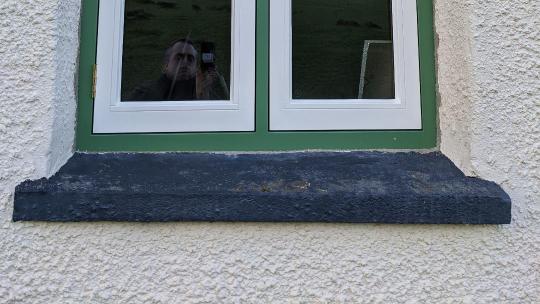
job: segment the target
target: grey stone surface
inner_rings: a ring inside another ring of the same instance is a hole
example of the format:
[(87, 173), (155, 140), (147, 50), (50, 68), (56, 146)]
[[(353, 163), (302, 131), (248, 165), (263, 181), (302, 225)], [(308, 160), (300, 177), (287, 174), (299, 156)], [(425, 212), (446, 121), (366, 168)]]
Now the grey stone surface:
[(511, 214), (510, 197), (495, 183), (467, 177), (440, 153), (428, 153), (338, 152), (326, 153), (237, 154), (177, 153), (145, 154), (77, 154), (55, 175), (49, 179), (25, 182), (18, 186), (15, 193), (14, 220), (61, 221), (233, 221), (389, 223), (406, 223), (505, 224), (510, 222)]

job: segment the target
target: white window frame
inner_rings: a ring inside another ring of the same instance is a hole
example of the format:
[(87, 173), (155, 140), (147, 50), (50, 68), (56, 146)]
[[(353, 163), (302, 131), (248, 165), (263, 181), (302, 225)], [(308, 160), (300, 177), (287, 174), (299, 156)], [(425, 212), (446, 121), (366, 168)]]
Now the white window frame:
[(394, 56), (395, 86), (395, 99), (326, 99), (320, 100), (292, 99), (292, 33), (291, 0), (270, 0), (270, 130), (276, 131), (313, 130), (378, 130), (421, 129), (420, 75), (419, 68), (417, 11), (416, 0), (392, 0), (392, 13)]
[(232, 54), (230, 100), (162, 101), (125, 101), (121, 102), (121, 87), (124, 15), (125, 0), (100, 0), (96, 65), (97, 65), (96, 93), (94, 103), (94, 114), (93, 133), (138, 133), (161, 132), (201, 132), (224, 131), (253, 131), (255, 127), (255, 43), (256, 3), (252, 0), (232, 0), (232, 25), (231, 42)]

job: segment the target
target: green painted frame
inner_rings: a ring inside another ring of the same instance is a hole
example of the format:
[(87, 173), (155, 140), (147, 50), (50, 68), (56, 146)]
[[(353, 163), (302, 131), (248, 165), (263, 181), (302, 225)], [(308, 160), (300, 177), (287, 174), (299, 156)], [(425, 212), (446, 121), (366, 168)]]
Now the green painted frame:
[(269, 131), (268, 107), (269, 97), (269, 4), (269, 0), (257, 0), (256, 77), (256, 132), (177, 133), (121, 134), (92, 134), (93, 109), (92, 88), (92, 67), (95, 63), (97, 36), (98, 0), (82, 0), (80, 55), (79, 69), (76, 147), (77, 151), (129, 151), (138, 152), (161, 151), (259, 151), (316, 150), (397, 149), (427, 149), (437, 147), (436, 114), (436, 90), (433, 21), (433, 7), (432, 0), (417, 0), (419, 35), (422, 123), (423, 129), (419, 130), (361, 131), (334, 131), (280, 132)]

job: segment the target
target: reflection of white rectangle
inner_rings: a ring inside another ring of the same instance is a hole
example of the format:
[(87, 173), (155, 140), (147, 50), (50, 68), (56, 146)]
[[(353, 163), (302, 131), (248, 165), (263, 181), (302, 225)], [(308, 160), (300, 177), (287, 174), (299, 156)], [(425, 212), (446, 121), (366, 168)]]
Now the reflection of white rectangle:
[(270, 130), (362, 130), (421, 129), (420, 85), (416, 1), (412, 0), (392, 0), (392, 12), (394, 59), (395, 99), (328, 99), (324, 100), (292, 99), (292, 21), (291, 0), (271, 0), (270, 5)]
[(364, 44), (362, 56), (361, 73), (360, 77), (358, 95), (358, 99), (362, 99), (363, 97), (365, 83), (366, 73), (367, 64), (369, 55), (370, 47), (373, 44), (392, 44), (392, 40), (367, 40), (363, 42), (365, 43)]
[(93, 133), (134, 133), (157, 132), (194, 132), (227, 131), (254, 131), (255, 94), (255, 19), (256, 9), (254, 0), (232, 0), (231, 40), (231, 81), (230, 100), (162, 101), (145, 102), (141, 101), (121, 101), (121, 87), (124, 16), (125, 0), (100, 0), (98, 28), (97, 57), (96, 56), (97, 72), (96, 95), (94, 103), (94, 116)]

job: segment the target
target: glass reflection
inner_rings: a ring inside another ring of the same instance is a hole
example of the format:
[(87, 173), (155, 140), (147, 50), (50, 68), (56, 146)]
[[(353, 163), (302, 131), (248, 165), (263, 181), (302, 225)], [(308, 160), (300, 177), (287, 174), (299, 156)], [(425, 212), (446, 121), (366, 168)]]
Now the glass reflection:
[(164, 101), (193, 100), (229, 100), (231, 49), (231, 0), (125, 0), (125, 10), (121, 101)]
[(293, 80), (292, 93), (293, 99), (390, 99), (394, 98), (394, 72), (392, 38), (391, 0), (335, 0), (331, 1), (319, 0), (292, 0), (292, 74)]

